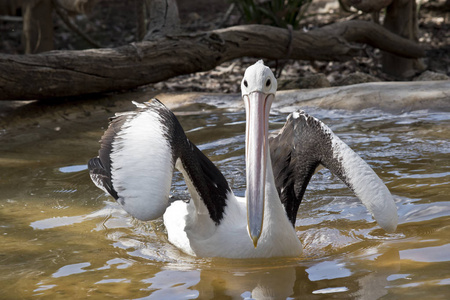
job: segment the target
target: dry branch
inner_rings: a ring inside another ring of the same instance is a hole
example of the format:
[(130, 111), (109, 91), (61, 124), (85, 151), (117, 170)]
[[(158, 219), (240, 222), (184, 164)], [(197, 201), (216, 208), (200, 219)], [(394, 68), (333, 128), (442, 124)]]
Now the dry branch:
[[(76, 33), (81, 37), (89, 44), (93, 47), (96, 48), (101, 48), (101, 45), (94, 40), (82, 31), (80, 29), (70, 18), (68, 15), (68, 12), (65, 7), (61, 6), (61, 1), (56, 0), (52, 0), (53, 6), (55, 10), (58, 15), (68, 28)], [(92, 1), (89, 3), (93, 3)]]
[(158, 82), (179, 75), (209, 70), (226, 61), (245, 56), (259, 57), (269, 59), (328, 60), (347, 60), (359, 54), (362, 46), (354, 43), (365, 43), (389, 52), (405, 57), (413, 58), (425, 56), (425, 50), (423, 46), (396, 35), (376, 24), (362, 21), (349, 21), (334, 24), (308, 32), (297, 31), (292, 34), (286, 29), (260, 25), (238, 26), (196, 34), (167, 36), (155, 41), (148, 41), (111, 49), (95, 49), (79, 51), (55, 51), (34, 55), (0, 55), (0, 100), (38, 99), (71, 96), (133, 88), (141, 85)]

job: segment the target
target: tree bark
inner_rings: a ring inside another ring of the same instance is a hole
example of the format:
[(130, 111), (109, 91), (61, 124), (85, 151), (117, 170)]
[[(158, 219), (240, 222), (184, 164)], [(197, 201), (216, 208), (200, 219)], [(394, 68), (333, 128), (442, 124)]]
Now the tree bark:
[[(416, 42), (418, 41), (417, 32), (418, 34), (417, 15), (417, 6), (415, 0), (394, 0), (387, 8), (384, 23), (384, 27), (393, 32), (403, 37)], [(382, 68), (385, 73), (392, 75), (397, 78), (410, 78), (420, 71), (422, 71), (426, 68), (420, 60), (401, 57), (397, 55), (387, 52), (382, 52)]]
[(0, 1), (0, 15), (3, 15), (16, 16), (19, 9), (22, 5), (22, 0), (4, 0)]
[(22, 41), (24, 48), (24, 52), (27, 54), (38, 53), (52, 50), (54, 49), (53, 36), (52, 7), (51, 0), (23, 0), (23, 28)]
[(136, 41), (139, 42), (143, 40), (147, 32), (146, 25), (146, 5), (144, 1), (145, 0), (134, 0), (136, 16)]
[(0, 100), (40, 99), (71, 96), (133, 88), (141, 85), (158, 82), (179, 75), (209, 70), (226, 61), (245, 56), (273, 59), (322, 60), (348, 60), (359, 54), (362, 46), (353, 43), (366, 43), (392, 53), (406, 57), (412, 58), (425, 56), (425, 48), (421, 45), (400, 37), (373, 23), (362, 21), (349, 21), (334, 24), (308, 32), (298, 31), (294, 32), (284, 29), (261, 25), (253, 25), (239, 26), (188, 35), (173, 35), (154, 41), (135, 43), (117, 48), (79, 51), (54, 51), (37, 55), (0, 55)]
[(149, 21), (147, 33), (144, 38), (144, 40), (154, 40), (164, 35), (176, 32), (179, 28), (180, 22), (176, 0), (145, 0), (146, 5), (149, 17)]
[(60, 6), (67, 10), (69, 12), (75, 14), (86, 14), (90, 13), (99, 0), (58, 0)]

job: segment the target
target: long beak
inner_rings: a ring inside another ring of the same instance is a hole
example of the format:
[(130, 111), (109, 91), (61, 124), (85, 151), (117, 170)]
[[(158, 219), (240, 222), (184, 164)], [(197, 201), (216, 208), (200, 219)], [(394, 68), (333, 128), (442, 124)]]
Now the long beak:
[(274, 97), (273, 94), (266, 95), (260, 92), (253, 92), (248, 95), (244, 95), (244, 100), (246, 108), (247, 123), (246, 124), (246, 168), (247, 188), (246, 192), (247, 206), (248, 229), (250, 237), (252, 239), (255, 249), (261, 234), (263, 225), (265, 194), (266, 164), (268, 152), (268, 122), (270, 107)]

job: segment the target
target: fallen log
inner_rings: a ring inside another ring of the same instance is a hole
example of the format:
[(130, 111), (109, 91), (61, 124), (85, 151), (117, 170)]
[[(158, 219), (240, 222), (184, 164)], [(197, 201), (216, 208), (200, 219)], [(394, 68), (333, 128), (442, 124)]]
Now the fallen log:
[[(301, 109), (306, 109), (316, 107), (329, 110), (339, 109), (353, 111), (359, 111), (365, 109), (374, 109), (391, 113), (401, 113), (427, 109), (431, 111), (450, 112), (450, 80), (438, 80), (440, 81), (388, 82), (372, 82), (343, 86), (312, 89), (295, 89), (278, 91), (272, 108), (275, 112), (288, 113)], [(239, 94), (193, 93), (162, 93), (155, 96), (171, 108), (179, 108), (194, 103), (202, 103), (221, 108), (244, 110), (244, 104)]]
[(348, 21), (330, 25), (308, 32), (296, 31), (261, 25), (238, 26), (206, 32), (186, 35), (171, 35), (155, 41), (146, 41), (110, 49), (94, 49), (79, 51), (54, 51), (32, 55), (0, 55), (0, 100), (18, 100), (41, 99), (72, 96), (134, 88), (145, 84), (154, 83), (179, 75), (209, 70), (226, 61), (245, 56), (249, 56), (270, 59), (321, 60), (327, 61), (334, 60), (340, 61), (348, 60), (359, 54), (362, 48), (358, 43), (364, 43), (403, 57), (414, 58), (425, 56), (425, 46), (393, 34), (381, 26), (370, 22), (360, 21)]
[(443, 80), (441, 81), (387, 82), (375, 82), (336, 87), (307, 90), (294, 90), (277, 92), (277, 98), (278, 102), (276, 106), (282, 111), (292, 111), (293, 107), (297, 109), (300, 107), (318, 107), (326, 109), (340, 109), (357, 111), (369, 108), (373, 108), (388, 112), (396, 113), (427, 109), (434, 111), (450, 111), (450, 80)]

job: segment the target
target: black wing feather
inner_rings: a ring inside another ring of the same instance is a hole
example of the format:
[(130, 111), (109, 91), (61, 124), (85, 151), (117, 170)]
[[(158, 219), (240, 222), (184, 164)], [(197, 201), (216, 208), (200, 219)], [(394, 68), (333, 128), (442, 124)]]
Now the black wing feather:
[(290, 115), (287, 120), (279, 135), (270, 140), (272, 162), (277, 190), (284, 205), (289, 220), (295, 226), (297, 212), (307, 186), (311, 178), (319, 164), (328, 169), (348, 186), (369, 210), (380, 225), (388, 232), (393, 232), (397, 225), (397, 210), (391, 194), (385, 185), (368, 164), (335, 135), (327, 126), (317, 119), (300, 110)]
[(120, 130), (120, 129), (127, 119), (129, 117), (136, 114), (126, 113), (124, 114), (118, 114), (114, 117), (110, 118), (110, 123), (108, 128), (105, 132), (100, 141), (101, 145), (99, 152), (99, 156), (91, 159), (88, 163), (88, 168), (92, 179), (95, 184), (100, 188), (104, 190), (117, 200), (119, 198), (116, 190), (114, 189), (111, 178), (111, 160), (110, 156), (112, 151), (112, 144), (116, 135)]
[(321, 122), (302, 111), (298, 111), (296, 118), (292, 113), (288, 118), (286, 123), (278, 135), (269, 140), (271, 152), (273, 171), (276, 186), (280, 199), (284, 206), (289, 219), (294, 226), (299, 206), (301, 202), (307, 186), (319, 164), (324, 164), (325, 158), (330, 156), (331, 146), (331, 139), (329, 134), (324, 130)]

